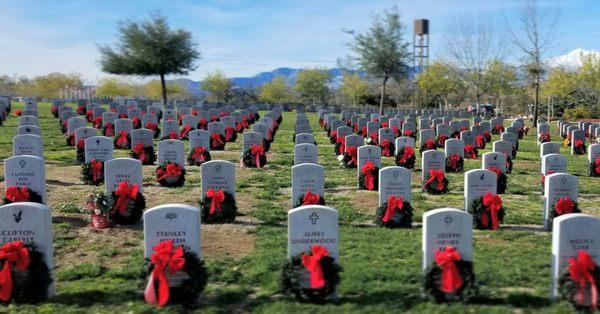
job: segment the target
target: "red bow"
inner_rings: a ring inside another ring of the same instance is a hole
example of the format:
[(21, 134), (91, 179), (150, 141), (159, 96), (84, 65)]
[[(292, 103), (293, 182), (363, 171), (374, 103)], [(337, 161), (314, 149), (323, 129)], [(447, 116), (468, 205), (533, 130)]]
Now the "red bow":
[(90, 163), (93, 176), (93, 181), (97, 183), (98, 179), (102, 174), (103, 168), (103, 164), (102, 162), (95, 159), (93, 159)]
[(386, 139), (381, 142), (380, 145), (383, 149), (382, 154), (384, 156), (391, 156), (390, 147), (390, 141)]
[(179, 138), (177, 132), (173, 131), (172, 130), (169, 134), (169, 139), (177, 139)]
[(336, 138), (336, 142), (339, 144), (338, 149), (338, 155), (342, 155), (344, 153), (345, 149), (345, 137), (342, 137), (340, 136)]
[(83, 139), (79, 139), (77, 143), (77, 147), (80, 149), (84, 149), (85, 147), (85, 140)]
[(349, 166), (352, 165), (357, 165), (357, 148), (353, 146), (349, 147), (347, 147), (346, 152), (347, 153), (348, 153), (351, 158), (351, 160), (347, 163)]
[(157, 127), (157, 124), (151, 122), (147, 122), (149, 123), (146, 123), (145, 128), (148, 129), (153, 130), (151, 131), (156, 131)]
[(137, 199), (137, 195), (139, 190), (139, 188), (137, 184), (130, 185), (125, 181), (120, 182), (118, 187), (115, 191), (116, 196), (118, 196), (117, 202), (115, 204), (114, 211), (118, 211), (122, 215), (126, 215), (130, 199), (132, 201), (134, 201)]
[(576, 140), (574, 146), (575, 144), (575, 149), (579, 150), (582, 154), (584, 150), (584, 148), (585, 146), (583, 141), (581, 140)]
[(482, 135), (477, 135), (476, 138), (477, 147), (483, 149), (485, 146), (485, 141)]
[(489, 138), (491, 137), (489, 136), (491, 136), (489, 131), (484, 131), (483, 135), (486, 139)]
[(182, 130), (179, 138), (182, 139), (186, 138), (187, 137), (189, 132), (192, 130), (191, 126), (186, 124), (183, 128), (183, 130)]
[(502, 170), (500, 168), (492, 166), (487, 169), (495, 173), (496, 173), (498, 179), (503, 173)]
[(302, 262), (305, 267), (310, 273), (310, 285), (312, 289), (319, 289), (324, 287), (326, 283), (325, 280), (322, 266), (320, 262), (322, 258), (329, 255), (328, 250), (324, 247), (319, 245), (311, 246), (311, 254), (307, 254), (305, 253), (302, 257)]
[(573, 201), (567, 196), (564, 197), (559, 199), (558, 200), (554, 206), (556, 211), (559, 215), (560, 215), (572, 213), (575, 207), (575, 205)]
[(161, 181), (169, 177), (180, 177), (182, 174), (182, 167), (177, 164), (173, 163), (170, 163), (166, 165), (166, 169), (158, 168), (157, 172), (159, 176), (157, 180), (157, 181)]
[(4, 261), (3, 269), (0, 272), (0, 300), (7, 301), (12, 298), (13, 282), (11, 271), (13, 264), (19, 271), (24, 271), (29, 267), (30, 261), (30, 257), (28, 247), (27, 249), (22, 241), (15, 241), (4, 244), (0, 249), (0, 260)]
[(18, 202), (28, 202), (30, 199), (30, 195), (27, 187), (24, 186), (20, 188), (14, 185), (10, 185), (5, 191), (6, 199), (13, 203)]
[(120, 114), (119, 117), (121, 119), (127, 119), (128, 117), (128, 115), (126, 114)]
[(113, 136), (114, 134), (114, 125), (112, 123), (108, 122), (104, 125), (105, 131), (105, 135), (108, 136)]
[[(144, 295), (147, 303), (162, 306), (166, 305), (170, 296), (170, 289), (169, 284), (165, 270), (171, 275), (173, 275), (184, 268), (185, 264), (185, 260), (183, 248), (180, 246), (173, 250), (173, 242), (169, 240), (160, 243), (153, 248), (154, 252), (151, 256), (150, 260), (154, 267), (149, 279)], [(158, 281), (158, 299), (155, 285), (155, 281)]]
[(378, 138), (378, 134), (374, 132), (369, 135), (370, 139), (374, 142), (377, 142)]
[(103, 120), (102, 117), (95, 117), (93, 121), (94, 127), (99, 128), (101, 128)]
[(425, 143), (425, 147), (428, 149), (435, 149), (436, 147), (436, 143), (433, 139), (427, 138), (429, 139), (426, 139)]
[(192, 159), (196, 161), (196, 160), (201, 161), (205, 161), (204, 153), (206, 151), (204, 147), (195, 147), (193, 152)]
[(472, 159), (476, 159), (477, 157), (477, 155), (475, 151), (475, 147), (471, 145), (465, 145), (464, 148), (465, 155), (470, 157)]
[(259, 168), (260, 168), (260, 160), (261, 158), (265, 153), (264, 147), (261, 145), (255, 144), (250, 147), (251, 154), (255, 156), (256, 167)]
[(367, 129), (366, 126), (363, 126), (361, 129), (361, 135), (364, 137), (366, 137), (367, 133)]
[(211, 118), (211, 122), (214, 122), (219, 120), (219, 116), (217, 115), (212, 115)]
[(212, 133), (211, 136), (212, 145), (213, 147), (217, 147), (224, 144), (221, 138), (220, 134), (216, 133)]
[(404, 201), (402, 197), (400, 197), (396, 198), (395, 196), (391, 195), (390, 194), (387, 201), (387, 205), (384, 217), (382, 219), (383, 222), (387, 222), (392, 219), (395, 215), (397, 210), (402, 210)]
[(451, 154), (449, 157), (450, 165), (453, 170), (457, 169), (458, 167), (458, 162), (460, 161), (461, 157), (459, 154)]
[(203, 118), (200, 118), (198, 124), (201, 128), (207, 127), (206, 126), (208, 122), (207, 119)]
[(138, 161), (139, 159), (142, 163), (146, 161), (146, 158), (145, 147), (143, 143), (139, 143), (134, 147), (133, 151), (138, 157)]
[(498, 215), (498, 211), (502, 209), (502, 201), (500, 196), (487, 192), (483, 198), (483, 204), (486, 208), (486, 212), (481, 214), (482, 225), (487, 228), (489, 223), (488, 220), (488, 213), (491, 218), (492, 222), (492, 230), (495, 230), (499, 228)]
[(403, 135), (405, 136), (412, 137), (413, 135), (413, 131), (411, 130), (404, 130)]
[(405, 163), (416, 154), (415, 153), (413, 146), (404, 146), (403, 151), (402, 157), (400, 161), (401, 163)]
[(116, 142), (117, 146), (120, 147), (124, 147), (127, 143), (128, 142), (127, 137), (127, 131), (120, 131), (119, 134), (119, 136)]
[(337, 132), (338, 131), (334, 130), (330, 132), (330, 138), (335, 139), (337, 139)]
[(595, 172), (598, 174), (600, 174), (600, 157), (597, 157), (595, 161)]
[(579, 250), (577, 258), (568, 258), (570, 276), (572, 280), (579, 284), (579, 289), (574, 297), (578, 304), (583, 305), (585, 298), (585, 289), (589, 281), (591, 295), (590, 296), (592, 307), (595, 311), (597, 304), (598, 293), (594, 277), (592, 273), (596, 267), (596, 265), (593, 259), (587, 251), (583, 250)]
[(469, 129), (466, 127), (461, 127), (460, 130), (461, 132), (466, 131)]
[(388, 122), (382, 122), (381, 127), (384, 128), (388, 128), (389, 124)]
[(438, 138), (438, 144), (440, 147), (444, 147), (445, 143), (445, 141), (449, 138), (445, 135), (439, 135)]
[(435, 253), (434, 259), (436, 263), (442, 270), (442, 275), (441, 290), (446, 293), (453, 293), (457, 290), (461, 288), (463, 284), (463, 280), (457, 267), (455, 263), (456, 261), (460, 261), (461, 259), (460, 253), (453, 247), (446, 247), (443, 251), (438, 249)]
[(494, 127), (494, 129), (498, 132), (504, 132), (504, 128), (503, 125), (499, 124)]
[(377, 170), (375, 164), (371, 161), (367, 161), (363, 166), (361, 170), (361, 173), (365, 175), (365, 186), (368, 190), (372, 190), (375, 188), (373, 171)]
[(242, 117), (242, 126), (244, 129), (249, 128), (249, 124), (247, 118), (248, 117)]
[(17, 117), (22, 116), (22, 112), (24, 112), (20, 109), (18, 109), (17, 111), (16, 109), (14, 116)]
[(303, 200), (302, 205), (317, 205), (319, 204), (321, 199), (319, 194), (314, 194), (309, 190), (308, 190), (303, 197)]
[(391, 128), (393, 129), (394, 135), (396, 138), (399, 134), (399, 130), (398, 126), (394, 125), (393, 124)]
[(429, 172), (429, 178), (425, 181), (425, 186), (427, 186), (435, 181), (437, 181), (437, 185), (436, 189), (438, 190), (442, 190), (444, 188), (444, 184), (443, 179), (444, 181), (445, 174), (442, 170), (434, 169), (430, 169)]
[(133, 125), (137, 126), (140, 125), (140, 121), (141, 122), (139, 118), (137, 116), (132, 119)]
[(230, 141), (235, 131), (235, 129), (233, 127), (229, 126), (225, 129), (225, 137), (226, 141)]
[(225, 200), (225, 196), (224, 191), (220, 189), (217, 191), (211, 188), (206, 192), (206, 197), (211, 199), (211, 204), (209, 212), (210, 215), (214, 214), (215, 210), (221, 211), (221, 203)]

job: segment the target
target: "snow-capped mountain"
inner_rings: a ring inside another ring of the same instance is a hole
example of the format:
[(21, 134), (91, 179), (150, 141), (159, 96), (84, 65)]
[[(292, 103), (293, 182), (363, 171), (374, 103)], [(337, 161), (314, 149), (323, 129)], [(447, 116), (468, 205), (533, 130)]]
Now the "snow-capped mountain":
[(576, 69), (582, 65), (581, 57), (584, 56), (593, 55), (596, 57), (600, 58), (600, 51), (591, 50), (587, 50), (579, 48), (572, 51), (565, 55), (558, 56), (546, 59), (544, 62), (550, 67), (562, 67), (568, 69)]

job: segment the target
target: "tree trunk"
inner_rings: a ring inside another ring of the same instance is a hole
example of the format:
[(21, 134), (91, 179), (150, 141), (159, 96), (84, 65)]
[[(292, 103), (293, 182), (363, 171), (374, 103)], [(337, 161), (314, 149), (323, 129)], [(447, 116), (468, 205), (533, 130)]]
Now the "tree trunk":
[(446, 96), (444, 99), (445, 111), (449, 110), (448, 109), (448, 100)]
[(160, 74), (161, 85), (162, 97), (163, 106), (166, 106), (167, 104), (167, 95), (166, 84), (164, 74)]
[(383, 107), (386, 90), (386, 85), (389, 77), (385, 76), (383, 80), (382, 85), (381, 93), (380, 106), (379, 114), (382, 115), (383, 115)]
[(533, 112), (534, 110), (533, 124), (533, 128), (537, 127), (538, 112), (539, 94), (540, 76), (538, 71), (535, 76), (535, 92), (534, 103), (534, 107)]

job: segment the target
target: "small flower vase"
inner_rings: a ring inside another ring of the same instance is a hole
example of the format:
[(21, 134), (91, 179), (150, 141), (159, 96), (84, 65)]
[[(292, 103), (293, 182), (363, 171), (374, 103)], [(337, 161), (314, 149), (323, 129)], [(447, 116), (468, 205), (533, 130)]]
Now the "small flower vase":
[(107, 217), (103, 215), (92, 214), (91, 216), (91, 220), (92, 226), (94, 229), (105, 229), (109, 228), (110, 223), (109, 222), (108, 217)]

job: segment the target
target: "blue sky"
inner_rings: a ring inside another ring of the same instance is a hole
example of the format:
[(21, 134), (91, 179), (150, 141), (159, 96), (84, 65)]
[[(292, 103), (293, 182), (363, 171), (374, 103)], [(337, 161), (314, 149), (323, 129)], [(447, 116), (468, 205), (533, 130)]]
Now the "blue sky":
[[(155, 11), (167, 17), (172, 27), (185, 28), (191, 31), (202, 55), (198, 68), (187, 77), (197, 80), (214, 70), (221, 69), (229, 76), (247, 76), (281, 67), (335, 66), (336, 59), (349, 53), (346, 43), (351, 39), (342, 29), (364, 30), (369, 27), (372, 15), (396, 5), (411, 32), (413, 18), (428, 18), (431, 22), (431, 43), (432, 57), (444, 57), (442, 40), (450, 23), (465, 14), (495, 16), (503, 20), (523, 1), (517, 0), (479, 1), (473, 0), (441, 0), (401, 1), (309, 0), (272, 1), (216, 0), (191, 1), (159, 0), (141, 1), (123, 0), (119, 1), (1, 0), (0, 6), (0, 74), (41, 75), (56, 71), (81, 73), (88, 82), (94, 82), (107, 75), (101, 72), (98, 63), (97, 45), (115, 42), (117, 21), (128, 19), (146, 19)], [(600, 50), (600, 0), (572, 0), (566, 1), (538, 0), (541, 6), (560, 4), (561, 10), (558, 44), (547, 54), (553, 56), (564, 54), (576, 48)], [(507, 59), (516, 61), (517, 53), (509, 49)], [(506, 29), (498, 25), (497, 31), (501, 33)]]

